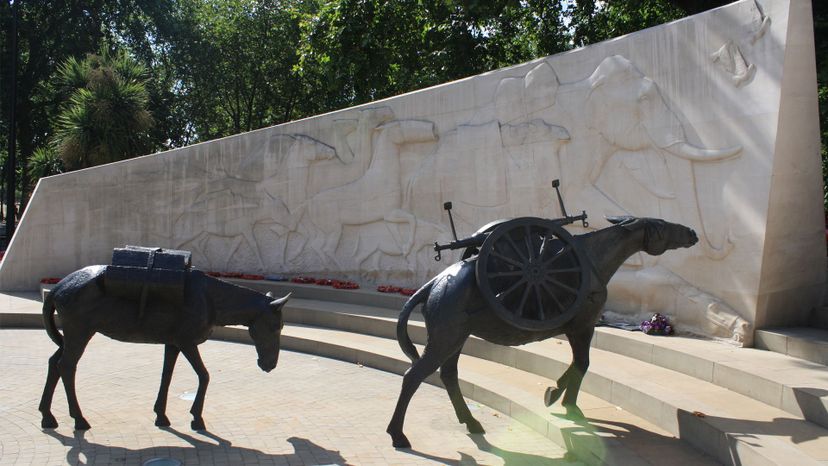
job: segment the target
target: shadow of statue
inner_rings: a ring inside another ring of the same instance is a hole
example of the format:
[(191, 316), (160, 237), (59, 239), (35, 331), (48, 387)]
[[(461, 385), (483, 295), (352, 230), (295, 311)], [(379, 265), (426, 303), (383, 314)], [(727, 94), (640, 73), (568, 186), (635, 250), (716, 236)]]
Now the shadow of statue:
[[(591, 463), (595, 462), (602, 463), (615, 459), (623, 462), (626, 454), (630, 452), (637, 454), (637, 446), (644, 446), (648, 449), (656, 449), (662, 451), (669, 451), (675, 461), (680, 462), (684, 461), (698, 465), (708, 464), (713, 466), (720, 463), (708, 453), (699, 451), (687, 442), (671, 435), (663, 435), (630, 423), (608, 420), (595, 417), (590, 417), (587, 422), (573, 422), (563, 416), (553, 413), (553, 415), (569, 421), (571, 425), (564, 427), (560, 427), (560, 434), (564, 442), (567, 453), (566, 458)], [(624, 449), (608, 448), (608, 440), (629, 447)]]
[[(490, 443), (483, 434), (467, 434), (481, 452), (489, 453), (502, 459), (504, 466), (543, 466), (571, 464), (572, 461), (578, 461), (575, 456), (567, 452), (563, 458), (550, 458), (539, 455), (506, 450)], [(430, 454), (413, 449), (398, 449), (398, 451), (403, 452), (449, 466), (475, 466), (480, 464), (475, 458), (468, 454), (463, 452), (458, 452), (461, 458), (457, 459), (451, 459)], [(481, 464), (489, 464), (485, 462)]]
[(740, 444), (758, 448), (767, 448), (762, 439), (786, 439), (796, 445), (816, 440), (825, 436), (823, 427), (802, 419), (798, 419), (793, 415), (765, 420), (758, 420), (722, 417), (706, 414), (689, 412), (684, 410), (678, 410), (677, 415), (680, 438), (683, 433), (691, 433), (720, 431), (724, 433), (723, 438), (729, 450), (727, 454), (731, 463), (738, 466), (744, 463), (740, 456)]
[(212, 462), (210, 458), (223, 461), (230, 460), (230, 463), (281, 464), (303, 464), (309, 454), (316, 464), (322, 464), (346, 466), (351, 464), (336, 450), (329, 450), (307, 439), (296, 437), (286, 439), (293, 447), (294, 453), (276, 454), (266, 453), (256, 449), (234, 446), (231, 442), (208, 431), (202, 431), (194, 435), (184, 433), (169, 427), (161, 429), (189, 443), (192, 447), (158, 445), (140, 449), (135, 449), (91, 443), (85, 439), (86, 431), (75, 431), (73, 436), (66, 436), (54, 430), (43, 430), (47, 434), (70, 448), (66, 455), (66, 464), (79, 465), (102, 463), (144, 462), (150, 459), (160, 457), (169, 457), (179, 460), (183, 464)]

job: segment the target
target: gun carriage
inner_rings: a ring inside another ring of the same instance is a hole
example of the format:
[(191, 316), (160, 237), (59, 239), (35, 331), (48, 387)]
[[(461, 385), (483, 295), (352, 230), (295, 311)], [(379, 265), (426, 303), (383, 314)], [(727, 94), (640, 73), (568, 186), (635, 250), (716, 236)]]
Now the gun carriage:
[(563, 217), (551, 219), (535, 217), (523, 217), (489, 222), (468, 238), (458, 239), (451, 212), (451, 202), (445, 203), (455, 241), (442, 245), (434, 242), (435, 260), (440, 261), (444, 250), (463, 249), (461, 260), (476, 258), (476, 282), (484, 298), (501, 319), (512, 326), (529, 331), (544, 331), (559, 327), (577, 313), (590, 289), (591, 272), (586, 253), (564, 226), (580, 221), (584, 227), (588, 226), (586, 211), (574, 216), (567, 215), (559, 189), (559, 179), (552, 182), (556, 192)]

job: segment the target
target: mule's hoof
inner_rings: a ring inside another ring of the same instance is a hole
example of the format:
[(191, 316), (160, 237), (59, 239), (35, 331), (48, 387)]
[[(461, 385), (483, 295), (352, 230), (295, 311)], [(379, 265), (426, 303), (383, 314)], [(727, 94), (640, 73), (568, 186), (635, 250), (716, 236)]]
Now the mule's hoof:
[(191, 422), (191, 429), (195, 431), (202, 431), (206, 430), (204, 420), (202, 419), (196, 419)]
[(82, 431), (87, 430), (91, 428), (90, 424), (83, 418), (80, 418), (75, 420), (75, 430), (80, 431)]
[(395, 433), (388, 432), (392, 439), (392, 444), (394, 448), (401, 448), (406, 449), (411, 448), (411, 443), (404, 434), (400, 433), (395, 434)]
[(544, 402), (546, 407), (550, 406), (558, 400), (563, 393), (563, 389), (557, 388), (548, 387), (544, 395)]
[(52, 414), (47, 414), (49, 415), (44, 415), (42, 419), (41, 426), (44, 429), (54, 429), (58, 427), (58, 423), (56, 419)]
[(480, 422), (475, 419), (471, 419), (465, 423), (470, 434), (485, 434), (485, 431)]
[(566, 413), (566, 418), (575, 421), (587, 421), (585, 416), (581, 409), (574, 405), (565, 405)]
[(163, 415), (158, 415), (155, 421), (155, 426), (160, 427), (169, 427), (171, 424), (167, 416)]

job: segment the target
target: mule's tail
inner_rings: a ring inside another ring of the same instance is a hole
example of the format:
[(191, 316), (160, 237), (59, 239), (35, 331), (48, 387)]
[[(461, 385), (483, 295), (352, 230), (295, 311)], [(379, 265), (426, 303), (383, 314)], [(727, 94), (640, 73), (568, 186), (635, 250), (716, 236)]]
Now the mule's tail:
[(54, 304), (53, 293), (49, 291), (44, 299), (43, 307), (42, 311), (44, 327), (45, 327), (47, 333), (54, 343), (60, 347), (63, 347), (63, 339), (58, 330), (55, 320), (55, 313), (56, 309)]
[(420, 357), (408, 334), (407, 324), (412, 311), (419, 305), (425, 302), (431, 290), (433, 283), (433, 279), (423, 286), (409, 298), (403, 307), (398, 319), (397, 328), (397, 340), (403, 352), (412, 362), (416, 362)]

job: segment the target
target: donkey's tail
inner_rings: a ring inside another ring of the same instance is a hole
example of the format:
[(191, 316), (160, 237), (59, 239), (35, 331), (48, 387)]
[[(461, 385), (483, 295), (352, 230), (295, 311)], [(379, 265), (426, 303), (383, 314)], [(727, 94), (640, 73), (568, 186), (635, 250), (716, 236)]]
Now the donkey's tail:
[(53, 293), (50, 292), (45, 295), (42, 312), (44, 326), (48, 335), (56, 345), (63, 348), (63, 339), (58, 330), (55, 320), (55, 313), (56, 309), (54, 304)]
[(426, 300), (431, 290), (434, 281), (433, 279), (424, 285), (407, 300), (399, 316), (397, 326), (397, 340), (403, 352), (412, 362), (416, 362), (420, 357), (408, 334), (407, 324), (411, 313), (415, 308)]

